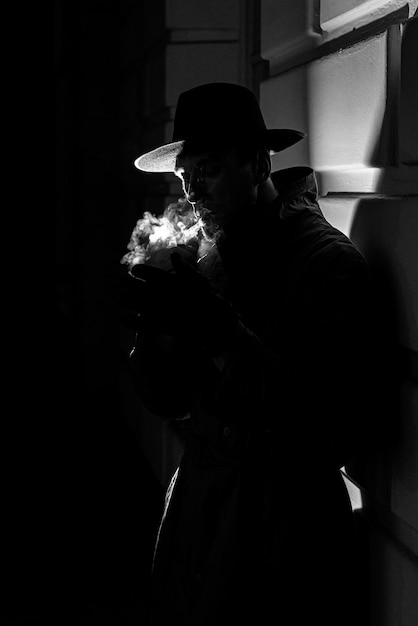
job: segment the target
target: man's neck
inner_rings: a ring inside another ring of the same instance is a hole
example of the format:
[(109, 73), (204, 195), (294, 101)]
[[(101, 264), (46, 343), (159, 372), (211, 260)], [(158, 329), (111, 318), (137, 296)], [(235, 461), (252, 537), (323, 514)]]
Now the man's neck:
[(254, 206), (248, 207), (242, 207), (240, 211), (236, 216), (234, 220), (229, 223), (224, 225), (223, 233), (220, 237), (221, 240), (232, 236), (236, 233), (240, 233), (240, 237), (244, 230), (252, 228), (254, 216), (264, 210), (272, 204), (279, 194), (270, 176), (265, 182), (258, 187), (258, 193), (256, 203)]

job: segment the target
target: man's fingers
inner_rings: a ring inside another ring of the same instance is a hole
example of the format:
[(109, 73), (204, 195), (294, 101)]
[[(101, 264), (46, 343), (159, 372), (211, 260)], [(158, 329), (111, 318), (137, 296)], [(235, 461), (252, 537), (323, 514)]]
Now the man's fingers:
[(168, 273), (163, 270), (153, 266), (142, 264), (136, 264), (130, 269), (130, 273), (134, 278), (147, 281), (164, 281), (167, 274)]

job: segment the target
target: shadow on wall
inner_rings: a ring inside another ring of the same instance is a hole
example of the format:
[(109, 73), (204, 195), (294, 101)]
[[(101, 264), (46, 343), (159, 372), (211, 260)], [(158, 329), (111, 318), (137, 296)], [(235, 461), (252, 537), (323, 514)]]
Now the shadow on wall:
[[(417, 358), (418, 251), (416, 243), (418, 228), (418, 198), (375, 199), (360, 201), (353, 223), (350, 236), (368, 260), (376, 291), (376, 327), (381, 339), (379, 348), (380, 372), (376, 382), (376, 403), (369, 449), (363, 459), (357, 459), (346, 467), (347, 472), (365, 491), (369, 500), (366, 511), (360, 510), (355, 512), (365, 592), (369, 600), (369, 611), (379, 614), (377, 623), (385, 626), (388, 613), (399, 609), (395, 600), (388, 600), (387, 595), (396, 583), (388, 572), (388, 559), (395, 569), (403, 567), (396, 553), (398, 549), (388, 544), (400, 545), (394, 527), (388, 529), (391, 537), (382, 535), (378, 549), (374, 535), (377, 531), (370, 526), (370, 517), (376, 521), (383, 509), (397, 524), (409, 524), (416, 528), (413, 522), (416, 507), (417, 459), (418, 444), (414, 417), (417, 413), (416, 396), (417, 383), (416, 374), (410, 366)], [(397, 588), (396, 593), (401, 594), (402, 590)]]
[[(364, 459), (358, 459), (346, 468), (347, 472), (367, 493), (370, 509), (365, 513), (358, 510), (356, 518), (362, 550), (361, 559), (366, 570), (369, 623), (387, 624), (389, 614), (400, 616), (402, 609), (393, 594), (393, 586), (408, 611), (418, 611), (415, 601), (397, 587), (408, 583), (400, 583), (388, 574), (385, 559), (390, 559), (396, 569), (402, 558), (395, 546), (402, 546), (402, 539), (397, 533), (397, 524), (406, 524), (416, 530), (418, 442), (414, 416), (417, 412), (418, 310), (418, 198), (412, 177), (417, 168), (418, 120), (416, 114), (418, 107), (418, 90), (414, 73), (418, 64), (418, 22), (416, 18), (404, 27), (400, 69), (394, 78), (389, 70), (389, 80), (400, 80), (400, 100), (396, 99), (399, 85), (388, 85), (388, 102), (379, 140), (376, 146), (373, 165), (383, 169), (377, 190), (372, 198), (360, 200), (351, 226), (350, 237), (366, 257), (374, 283), (376, 308), (375, 315), (380, 368), (376, 381), (376, 404), (372, 427), (371, 445)], [(378, 550), (372, 548), (378, 540), (374, 536), (378, 532), (369, 518), (378, 522), (381, 509), (389, 518), (389, 535), (382, 539)]]
[[(418, 228), (418, 198), (413, 188), (411, 171), (416, 171), (418, 136), (418, 93), (415, 72), (418, 62), (418, 48), (415, 43), (418, 36), (418, 20), (415, 18), (404, 26), (401, 59), (397, 58), (397, 30), (388, 37), (388, 57), (392, 63), (401, 64), (389, 70), (388, 101), (380, 135), (374, 151), (373, 166), (381, 168), (382, 173), (375, 194), (370, 198), (360, 200), (356, 209), (349, 236), (366, 257), (374, 283), (376, 308), (375, 317), (377, 333), (377, 349), (383, 364), (376, 384), (379, 395), (377, 407), (385, 421), (379, 424), (386, 433), (386, 438), (393, 448), (400, 425), (400, 387), (403, 379), (414, 376), (408, 369), (408, 364), (416, 360), (418, 349), (418, 248), (417, 244)], [(390, 77), (397, 69), (398, 77)]]

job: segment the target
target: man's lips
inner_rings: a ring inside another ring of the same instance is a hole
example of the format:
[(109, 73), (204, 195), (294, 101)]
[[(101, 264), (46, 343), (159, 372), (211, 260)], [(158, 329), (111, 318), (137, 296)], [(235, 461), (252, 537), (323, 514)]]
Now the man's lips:
[(198, 212), (207, 213), (214, 215), (219, 215), (223, 213), (223, 205), (219, 202), (210, 199), (210, 198), (206, 198), (198, 201), (195, 205), (195, 208)]

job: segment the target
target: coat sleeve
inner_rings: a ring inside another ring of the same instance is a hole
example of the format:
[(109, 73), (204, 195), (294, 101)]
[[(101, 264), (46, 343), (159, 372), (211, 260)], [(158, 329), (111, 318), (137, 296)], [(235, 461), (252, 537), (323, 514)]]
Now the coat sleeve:
[(214, 377), (218, 376), (216, 369), (210, 359), (194, 347), (189, 346), (185, 340), (151, 331), (138, 333), (135, 345), (130, 357), (131, 369), (137, 391), (143, 402), (150, 412), (157, 416), (172, 419), (178, 419), (184, 417), (196, 403), (204, 385)]
[[(283, 448), (283, 458), (309, 462), (327, 462), (341, 468), (369, 439), (372, 420), (377, 366), (370, 298), (370, 283), (365, 260), (353, 249), (349, 247), (323, 266), (303, 277), (305, 283), (294, 290), (296, 301), (289, 303), (289, 310), (300, 316), (287, 327), (279, 320), (272, 332), (274, 340), (266, 342), (244, 326), (230, 344), (227, 357), (220, 372), (209, 359), (203, 358), (182, 344), (165, 341), (149, 333), (140, 336), (132, 361), (140, 395), (151, 412), (165, 417), (178, 418), (183, 416), (195, 405), (225, 423), (233, 422), (276, 433)], [(280, 337), (286, 336), (287, 349), (280, 351), (280, 340), (275, 341), (274, 334)]]

